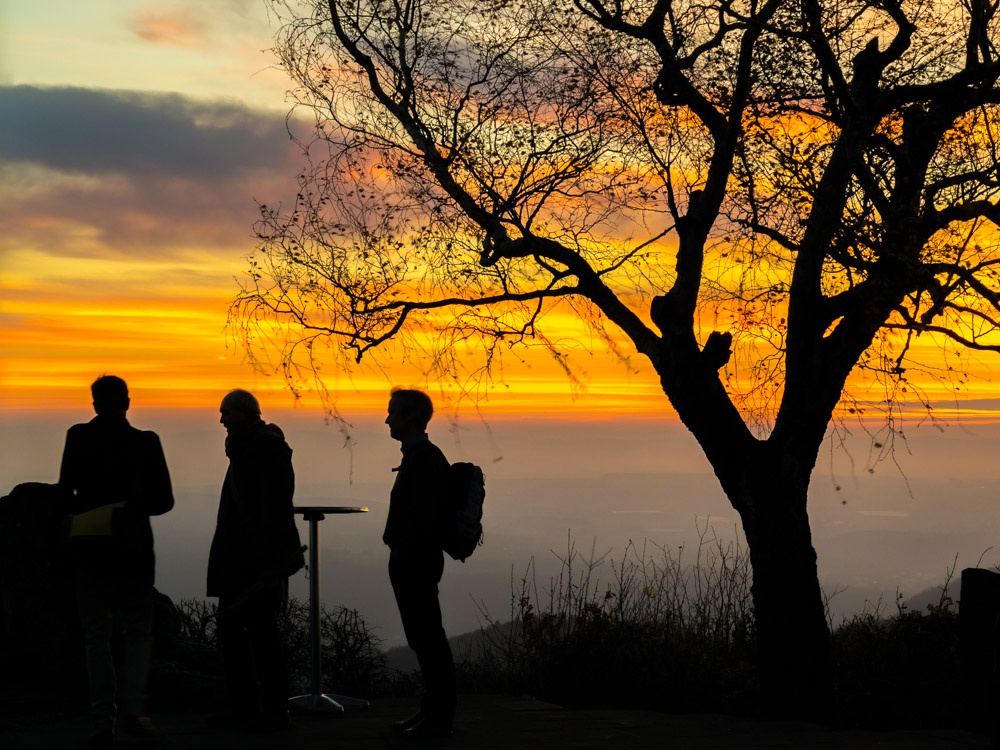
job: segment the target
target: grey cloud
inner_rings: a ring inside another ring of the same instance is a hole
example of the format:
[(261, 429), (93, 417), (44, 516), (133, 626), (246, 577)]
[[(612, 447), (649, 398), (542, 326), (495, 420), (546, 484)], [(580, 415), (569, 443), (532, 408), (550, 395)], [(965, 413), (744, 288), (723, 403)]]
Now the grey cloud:
[[(7, 183), (7, 198), (0, 206), (0, 221), (6, 229), (0, 245), (28, 245), (56, 255), (112, 256), (117, 255), (169, 257), (175, 249), (193, 246), (227, 248), (252, 246), (252, 225), (258, 216), (255, 199), (274, 205), (295, 197), (295, 176), (304, 162), (299, 148), (288, 139), (283, 115), (252, 110), (239, 104), (195, 101), (178, 95), (79, 89), (77, 88), (0, 87), (0, 180)], [(86, 242), (78, 240), (80, 226), (90, 229)]]
[[(189, 247), (213, 247), (228, 255), (233, 247), (252, 248), (252, 227), (259, 215), (254, 200), (276, 203), (294, 191), (292, 182), (258, 180), (252, 188), (240, 181), (206, 184), (177, 180), (154, 180), (139, 183), (112, 181), (83, 188), (59, 185), (45, 191), (44, 196), (12, 195), (0, 209), (0, 218), (6, 230), (0, 245), (24, 245), (36, 248), (39, 253), (57, 256), (99, 257), (121, 256), (166, 258)], [(87, 227), (89, 231), (80, 236), (79, 227)]]
[(282, 114), (257, 111), (236, 103), (196, 101), (177, 94), (166, 94), (75, 88), (48, 88), (29, 86), (0, 86), (0, 160), (10, 162), (28, 162), (56, 170), (100, 176), (118, 174), (139, 178), (175, 177), (213, 180), (236, 178), (261, 170), (292, 169), (299, 151), (289, 140)]

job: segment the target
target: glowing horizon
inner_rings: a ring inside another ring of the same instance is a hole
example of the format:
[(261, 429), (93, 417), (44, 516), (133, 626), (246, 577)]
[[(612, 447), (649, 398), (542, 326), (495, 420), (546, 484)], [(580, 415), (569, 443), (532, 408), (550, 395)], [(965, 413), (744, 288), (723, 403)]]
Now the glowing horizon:
[[(297, 399), (280, 376), (257, 373), (226, 332), (227, 313), (254, 242), (255, 200), (272, 205), (292, 201), (303, 156), (286, 135), (284, 92), (288, 84), (266, 53), (273, 33), (262, 7), (193, 8), (177, 0), (161, 0), (130, 8), (109, 0), (86, 4), (57, 0), (44, 6), (7, 6), (0, 39), (7, 54), (0, 61), (1, 126), (0, 205), (6, 232), (0, 243), (0, 408), (22, 413), (89, 404), (88, 384), (104, 371), (125, 377), (137, 402), (149, 408), (215, 408), (221, 394), (233, 387), (251, 387), (273, 408), (321, 406), (315, 390)], [(574, 384), (544, 350), (528, 350), (522, 363), (512, 356), (485, 397), (461, 402), (453, 385), (429, 383), (460, 409), (510, 415), (560, 414), (578, 419), (617, 414), (676, 418), (650, 365), (622, 340), (628, 363), (601, 349), (572, 355), (582, 384)], [(419, 370), (398, 353), (386, 371), (360, 369), (353, 374), (331, 370), (327, 384), (341, 410), (381, 411), (390, 385), (423, 384)], [(973, 402), (1000, 399), (1000, 384), (993, 381), (991, 362), (973, 356), (960, 364), (969, 372), (957, 395), (975, 419), (995, 419), (993, 407)], [(914, 373), (921, 394), (901, 393), (905, 413), (920, 413), (923, 399), (944, 405), (957, 396), (932, 378)], [(587, 341), (587, 328), (562, 313), (551, 316), (552, 334)], [(876, 403), (884, 397), (857, 374), (850, 382), (857, 396)], [(924, 358), (948, 371), (938, 341), (919, 341)]]

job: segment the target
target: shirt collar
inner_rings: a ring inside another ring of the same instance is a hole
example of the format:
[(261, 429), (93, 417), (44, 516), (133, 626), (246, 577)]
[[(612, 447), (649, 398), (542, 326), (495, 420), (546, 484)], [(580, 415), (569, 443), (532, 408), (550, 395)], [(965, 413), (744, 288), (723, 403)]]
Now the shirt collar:
[(427, 433), (423, 433), (423, 434), (412, 437), (401, 443), (400, 450), (405, 455), (420, 443), (429, 441), (429, 437)]

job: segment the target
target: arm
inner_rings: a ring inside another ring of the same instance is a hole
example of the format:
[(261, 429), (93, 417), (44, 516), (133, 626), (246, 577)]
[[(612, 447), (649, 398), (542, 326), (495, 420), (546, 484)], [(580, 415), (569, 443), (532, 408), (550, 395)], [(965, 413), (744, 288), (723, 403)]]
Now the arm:
[(144, 486), (141, 510), (148, 515), (160, 515), (169, 511), (174, 505), (171, 482), (161, 443), (155, 432), (147, 432), (143, 434), (148, 442), (145, 448), (144, 475), (141, 479)]
[(75, 510), (75, 491), (79, 486), (79, 469), (74, 428), (70, 428), (67, 432), (61, 463), (58, 483), (64, 512), (71, 513)]
[(294, 485), (295, 481), (290, 449), (283, 443), (269, 443), (260, 455), (257, 467), (256, 498), (257, 546), (261, 553), (260, 565), (264, 575), (272, 574), (278, 578), (288, 577), (301, 568), (304, 564), (300, 539), (295, 525), (293, 507)]

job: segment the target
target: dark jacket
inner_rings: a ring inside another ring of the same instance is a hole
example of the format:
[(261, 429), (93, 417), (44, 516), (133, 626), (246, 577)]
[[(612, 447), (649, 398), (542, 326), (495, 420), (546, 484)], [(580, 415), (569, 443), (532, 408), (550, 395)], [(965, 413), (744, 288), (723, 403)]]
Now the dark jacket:
[(246, 434), (228, 436), (225, 447), (230, 462), (221, 493), (216, 530), (209, 557), (207, 591), (210, 596), (242, 592), (257, 583), (264, 574), (286, 578), (304, 566), (304, 559), (293, 512), (294, 474), (291, 459), (292, 453), (279, 427), (262, 421)]
[(67, 513), (77, 514), (112, 503), (124, 502), (126, 506), (115, 511), (112, 538), (73, 539), (72, 554), (77, 563), (87, 565), (90, 573), (120, 573), (150, 584), (154, 582), (155, 564), (152, 532), (149, 517), (170, 511), (174, 504), (171, 483), (160, 440), (154, 432), (137, 430), (120, 414), (96, 415), (90, 422), (72, 426), (67, 433), (59, 480)]
[(449, 463), (440, 449), (428, 440), (424, 439), (403, 447), (403, 455), (390, 496), (390, 505), (383, 540), (393, 552), (405, 552), (440, 551), (444, 519), (447, 508)]

